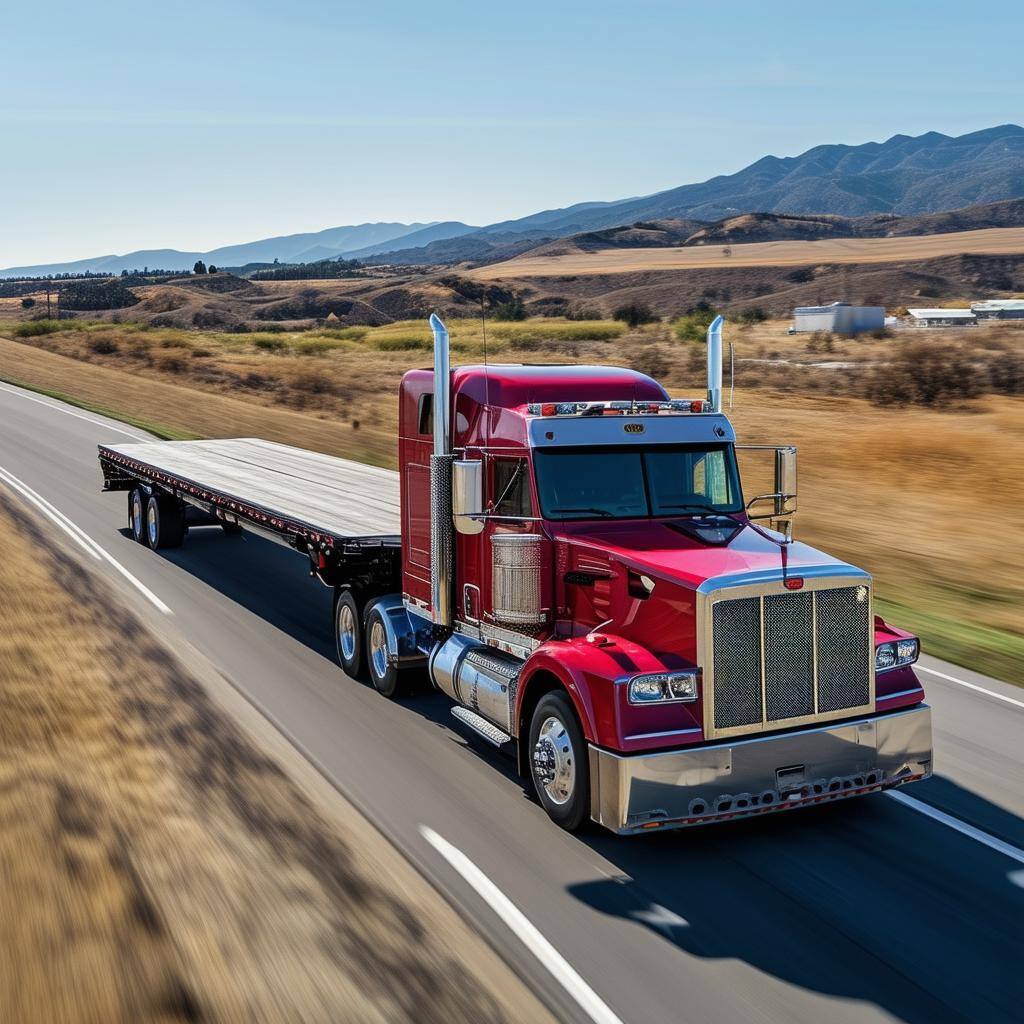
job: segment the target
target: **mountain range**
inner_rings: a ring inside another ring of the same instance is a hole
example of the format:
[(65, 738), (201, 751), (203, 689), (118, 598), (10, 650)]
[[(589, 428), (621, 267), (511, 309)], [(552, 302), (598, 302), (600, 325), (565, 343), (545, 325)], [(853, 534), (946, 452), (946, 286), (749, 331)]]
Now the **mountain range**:
[(202, 252), (150, 250), (78, 261), (0, 270), (0, 277), (91, 271), (114, 274), (147, 266), (167, 270), (189, 269), (198, 258), (224, 267), (259, 262), (299, 263), (338, 258), (405, 264), (440, 263), (504, 259), (543, 241), (644, 222), (666, 220), (713, 222), (748, 213), (825, 214), (854, 219), (878, 214), (923, 215), (1009, 199), (1024, 198), (1024, 127), (1003, 125), (955, 137), (932, 132), (918, 136), (896, 135), (882, 143), (819, 145), (796, 157), (766, 156), (738, 172), (641, 197), (609, 202), (585, 202), (477, 228), (455, 220), (425, 224), (378, 223), (332, 228), (319, 232), (283, 236)]

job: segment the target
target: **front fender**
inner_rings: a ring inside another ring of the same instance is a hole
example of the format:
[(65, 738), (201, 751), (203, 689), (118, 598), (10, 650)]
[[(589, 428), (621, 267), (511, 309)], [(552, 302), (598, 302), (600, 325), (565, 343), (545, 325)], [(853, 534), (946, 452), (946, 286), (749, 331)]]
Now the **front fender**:
[[(523, 709), (535, 680), (544, 675), (552, 676), (560, 682), (572, 699), (587, 741), (619, 751), (629, 747), (624, 738), (618, 681), (641, 672), (655, 672), (686, 667), (684, 663), (673, 657), (657, 655), (646, 648), (621, 637), (603, 634), (596, 639), (585, 637), (546, 641), (532, 653), (520, 673), (514, 721), (523, 725)], [(648, 717), (652, 731), (659, 727), (659, 719), (665, 709), (646, 708), (633, 710)]]

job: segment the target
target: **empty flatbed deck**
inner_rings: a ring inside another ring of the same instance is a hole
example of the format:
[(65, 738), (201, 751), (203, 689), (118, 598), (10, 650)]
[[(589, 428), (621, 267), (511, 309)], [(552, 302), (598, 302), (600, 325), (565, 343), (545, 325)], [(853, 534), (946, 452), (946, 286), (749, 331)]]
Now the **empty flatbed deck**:
[(185, 500), (271, 530), (333, 545), (362, 539), (398, 542), (400, 512), (398, 476), (390, 471), (323, 454), (261, 440), (237, 439), (158, 442), (98, 446), (107, 490), (128, 490), (141, 480), (172, 490)]

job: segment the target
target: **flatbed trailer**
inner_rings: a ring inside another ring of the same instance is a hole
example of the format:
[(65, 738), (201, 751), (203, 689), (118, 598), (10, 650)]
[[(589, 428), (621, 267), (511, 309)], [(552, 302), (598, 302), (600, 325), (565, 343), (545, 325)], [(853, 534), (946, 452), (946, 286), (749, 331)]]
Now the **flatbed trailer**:
[(229, 533), (245, 528), (309, 556), (311, 572), (329, 586), (358, 585), (361, 580), (373, 579), (376, 587), (392, 583), (400, 590), (400, 515), (398, 479), (392, 472), (351, 461), (259, 439), (184, 440), (97, 446), (106, 491), (129, 491), (129, 527), (136, 539), (155, 548), (178, 546), (190, 525), (221, 525)]

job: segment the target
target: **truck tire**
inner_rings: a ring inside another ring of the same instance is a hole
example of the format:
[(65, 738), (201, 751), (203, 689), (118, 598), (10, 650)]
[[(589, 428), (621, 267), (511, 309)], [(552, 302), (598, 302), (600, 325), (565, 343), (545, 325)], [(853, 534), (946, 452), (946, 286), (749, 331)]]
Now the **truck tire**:
[(186, 527), (184, 512), (176, 500), (168, 496), (154, 494), (149, 497), (147, 505), (146, 540), (152, 550), (180, 547), (184, 539)]
[(375, 689), (386, 698), (393, 699), (405, 695), (410, 689), (410, 673), (389, 662), (385, 627), (382, 612), (375, 602), (370, 604), (365, 617), (365, 627), (367, 668), (370, 679)]
[(557, 825), (570, 832), (578, 831), (589, 819), (589, 765), (586, 743), (570, 698), (563, 691), (552, 691), (541, 699), (532, 715), (529, 734), (529, 752), (531, 776), (539, 800), (548, 815)]
[(347, 588), (341, 590), (335, 603), (334, 618), (334, 628), (338, 661), (346, 674), (354, 678), (363, 678), (365, 671), (364, 648), (364, 638), (362, 626), (362, 611), (351, 590)]
[(146, 512), (147, 498), (140, 488), (133, 488), (128, 495), (128, 525), (133, 539), (140, 544), (146, 544)]

